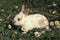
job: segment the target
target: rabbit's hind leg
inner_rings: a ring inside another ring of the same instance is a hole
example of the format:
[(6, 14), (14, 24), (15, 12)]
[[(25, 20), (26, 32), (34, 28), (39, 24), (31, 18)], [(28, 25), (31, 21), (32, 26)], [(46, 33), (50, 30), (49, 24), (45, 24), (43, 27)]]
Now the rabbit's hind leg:
[(50, 26), (47, 26), (45, 27), (47, 31), (51, 31), (52, 30), (48, 27)]

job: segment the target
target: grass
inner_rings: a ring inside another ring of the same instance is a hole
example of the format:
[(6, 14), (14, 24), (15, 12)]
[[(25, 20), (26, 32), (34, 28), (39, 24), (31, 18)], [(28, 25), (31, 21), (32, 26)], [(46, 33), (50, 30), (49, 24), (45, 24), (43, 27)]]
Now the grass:
[[(55, 25), (54, 28), (52, 28), (52, 31), (48, 31), (40, 36), (40, 37), (37, 38), (34, 35), (32, 35), (33, 33), (32, 31), (31, 32), (29, 32), (28, 33), (24, 35), (24, 34), (22, 34), (22, 32), (18, 31), (18, 29), (14, 29), (12, 28), (12, 29), (8, 29), (8, 28), (4, 29), (4, 24), (6, 24), (4, 23), (7, 20), (7, 18), (9, 15), (11, 15), (11, 18), (10, 19), (12, 20), (14, 16), (19, 13), (20, 9), (21, 9), (21, 6), (23, 4), (24, 0), (0, 0), (0, 19), (2, 19), (2, 21), (0, 21), (0, 40), (60, 40), (60, 29), (55, 28)], [(41, 1), (38, 2), (37, 0), (33, 2), (36, 2), (37, 1), (37, 3), (33, 3), (38, 10), (40, 10), (40, 12), (43, 12), (44, 15), (46, 15), (48, 18), (50, 18), (50, 16), (48, 16), (44, 13), (44, 11), (48, 11), (52, 16), (51, 11), (48, 10), (52, 10), (52, 11), (57, 9), (57, 13), (52, 15), (59, 15), (60, 16), (59, 12), (60, 13), (59, 9), (60, 9), (59, 7), (60, 7), (59, 3), (60, 4), (60, 1), (58, 0), (58, 1), (55, 0), (58, 6), (58, 8), (56, 7), (54, 9), (48, 6), (48, 4), (52, 4), (53, 1), (52, 0), (48, 0), (46, 5), (46, 3), (44, 3), (44, 1), (41, 0)], [(55, 20), (55, 17), (52, 17), (52, 21), (53, 19)], [(36, 4), (39, 4), (39, 2), (40, 2), (40, 6)], [(15, 6), (18, 6), (18, 8), (15, 7)], [(8, 20), (7, 22), (9, 22)], [(30, 4), (30, 5), (32, 5)], [(58, 20), (59, 18), (57, 20)], [(31, 2), (30, 2), (31, 3)], [(36, 5), (37, 5), (37, 6)], [(32, 6), (33, 7), (33, 6)], [(45, 9), (44, 8), (45, 8)], [(7, 25), (8, 25), (8, 24)]]

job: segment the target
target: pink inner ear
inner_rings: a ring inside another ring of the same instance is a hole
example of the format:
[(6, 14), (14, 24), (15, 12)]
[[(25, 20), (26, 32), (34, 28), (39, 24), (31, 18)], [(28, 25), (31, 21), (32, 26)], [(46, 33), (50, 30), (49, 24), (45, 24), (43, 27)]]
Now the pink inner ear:
[(25, 5), (22, 5), (22, 7), (21, 11), (23, 12), (25, 8)]

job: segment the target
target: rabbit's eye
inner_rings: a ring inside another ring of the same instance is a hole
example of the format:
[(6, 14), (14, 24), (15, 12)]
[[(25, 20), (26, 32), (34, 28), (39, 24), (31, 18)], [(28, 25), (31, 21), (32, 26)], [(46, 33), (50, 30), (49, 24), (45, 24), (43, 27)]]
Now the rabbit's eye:
[(20, 18), (18, 18), (18, 21), (20, 21)]

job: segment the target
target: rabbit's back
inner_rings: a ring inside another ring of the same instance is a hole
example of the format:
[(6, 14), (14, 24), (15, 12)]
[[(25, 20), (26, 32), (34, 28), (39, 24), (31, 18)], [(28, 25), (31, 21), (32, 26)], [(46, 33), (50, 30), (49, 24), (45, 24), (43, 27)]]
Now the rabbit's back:
[(48, 21), (46, 17), (42, 15), (38, 14), (35, 14), (27, 16), (24, 20), (26, 26), (34, 27), (39, 28), (43, 28), (47, 26), (48, 25)]

